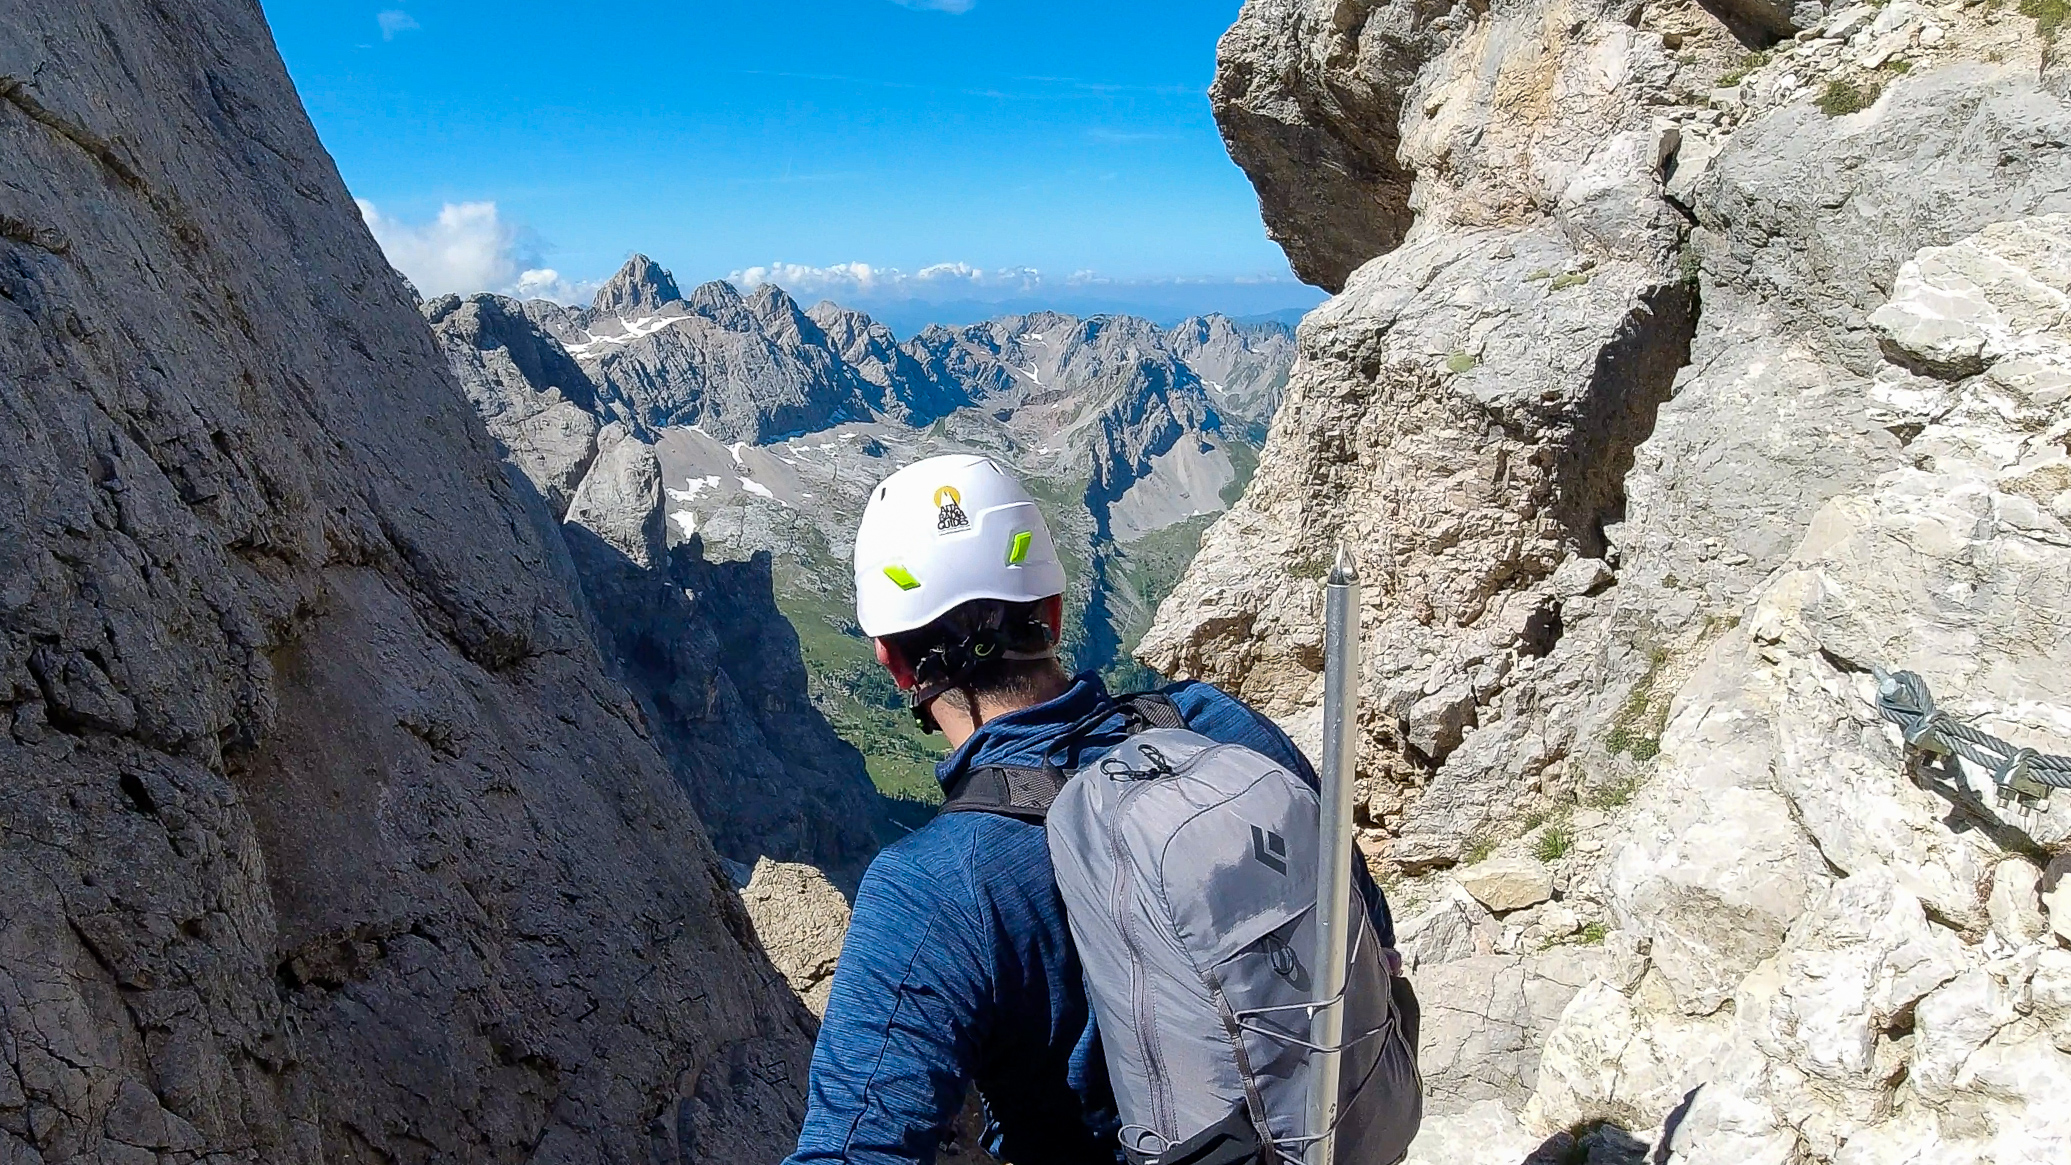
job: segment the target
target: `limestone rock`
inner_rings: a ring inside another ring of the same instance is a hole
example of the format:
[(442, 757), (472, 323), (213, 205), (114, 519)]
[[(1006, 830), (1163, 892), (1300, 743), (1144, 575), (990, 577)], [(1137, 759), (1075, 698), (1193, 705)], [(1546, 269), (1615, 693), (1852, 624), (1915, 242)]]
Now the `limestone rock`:
[(1594, 594), (1615, 580), (1614, 574), (1601, 559), (1577, 557), (1563, 563), (1554, 573), (1550, 581), (1553, 594), (1562, 599), (1572, 599)]
[(1993, 931), (2015, 947), (2033, 942), (2049, 931), (2049, 921), (2042, 910), (2038, 892), (2040, 873), (2032, 863), (2020, 858), (2010, 858), (1994, 866), (1988, 902), (1988, 912)]
[(0, 7), (0, 408), (11, 436), (0, 477), (0, 836), (0, 1159), (39, 1160), (774, 1160), (789, 1148), (801, 1113), (811, 1022), (761, 955), (691, 807), (595, 649), (553, 513), (522, 475), (508, 474), (401, 279), (388, 267), (300, 107), (255, 3), (30, 2)]
[(1465, 890), (1456, 888), (1442, 900), (1421, 913), (1396, 922), (1396, 949), (1402, 958), (1405, 973), (1414, 975), (1421, 969), (1493, 952), (1498, 927), (1487, 909)]
[(2046, 910), (2050, 931), (2062, 945), (2071, 946), (2071, 880), (2063, 876), (2071, 867), (2071, 861), (2059, 859), (2050, 866), (2049, 875), (2055, 879), (2055, 885), (2044, 892), (2040, 898)]
[[(1386, 863), (1411, 879), (1457, 864), (1473, 841), (1533, 838), (1529, 818), (1586, 797), (1607, 813), (1554, 866), (1561, 907), (1608, 920), (1644, 973), (1607, 973), (1547, 1035), (1541, 1063), (1455, 1015), (1437, 1016), (1439, 1114), (1536, 1086), (1528, 1132), (1551, 1138), (1570, 1121), (1610, 1119), (1661, 1139), (1657, 1160), (1701, 1163), (2051, 1160), (2065, 1149), (2058, 1107), (2029, 1101), (2059, 1076), (2056, 989), (2017, 855), (2064, 849), (2071, 816), (2003, 802), (1973, 765), (1920, 763), (1875, 712), (1873, 666), (1917, 671), (1951, 715), (2042, 752), (2071, 752), (2071, 655), (2061, 623), (2071, 544), (2071, 363), (2063, 355), (2071, 171), (2056, 163), (2071, 123), (2062, 63), (2025, 21), (1901, 0), (1882, 6), (1458, 7), (1431, 20), (1413, 53), (1377, 5), (1296, 4), (1252, 2), (1224, 46), (1220, 87), (1245, 104), (1216, 111), (1300, 272), (1352, 273), (1300, 331), (1300, 360), (1251, 489), (1217, 525), (1141, 648), (1149, 663), (1231, 686), (1287, 722), (1306, 723), (1321, 693), (1314, 613), (1323, 552), (1341, 539), (1357, 548), (1374, 603), (1363, 619), (1362, 819)], [(1419, 972), (1425, 999), (1514, 1016), (1495, 956), (1450, 957), (1473, 931), (1441, 902), (1414, 934), (1448, 956)], [(1392, 141), (1396, 168), (1339, 166), (1309, 192), (1305, 163), (1250, 144), (1269, 123), (1322, 152)], [(1497, 952), (1548, 932), (1523, 914), (1500, 929)], [(1821, 30), (1747, 60), (1746, 47), (1801, 27)], [(1696, 286), (1687, 332), (1664, 290)], [(1583, 585), (1557, 571), (1588, 559), (1609, 573)], [(1909, 68), (1867, 76), (1856, 62), (1872, 52)], [(1618, 300), (1647, 306), (1602, 340)], [(1511, 359), (1501, 340), (1531, 334), (1530, 359)]]
[(1730, 1042), (1731, 1026), (1721, 1020), (1652, 1015), (1613, 985), (1600, 981), (1585, 988), (1572, 999), (1544, 1045), (1536, 1089), (1522, 1116), (1527, 1127), (1549, 1131), (1574, 1127), (1592, 1120), (1612, 1121), (1628, 1129), (1650, 1129), (1661, 1125), (1689, 1094), (1713, 1076), (1717, 1059)]
[(2064, 252), (2071, 244), (2070, 215), (2053, 215), (1989, 225), (1975, 236), (1946, 247), (1929, 247), (1901, 267), (1890, 301), (1869, 315), (1870, 323), (1900, 356), (1945, 379), (1961, 379), (2007, 359), (2026, 358), (2059, 366), (2071, 366), (2059, 325), (2071, 288), (2071, 259)]
[(667, 304), (682, 300), (681, 292), (670, 273), (644, 255), (635, 254), (595, 293), (593, 310), (635, 316), (653, 316)]
[(1552, 894), (1551, 874), (1543, 864), (1529, 858), (1509, 855), (1499, 855), (1456, 871), (1454, 875), (1461, 887), (1491, 911), (1502, 913), (1523, 909), (1547, 900)]
[(1524, 663), (1552, 650), (1561, 617), (1546, 581), (1573, 552), (1598, 546), (1599, 507), (1610, 503), (1616, 480), (1593, 467), (1632, 443), (1682, 357), (1690, 304), (1682, 285), (1650, 262), (1591, 259), (1551, 226), (1534, 231), (1436, 236), (1410, 244), (1362, 268), (1345, 294), (1311, 315), (1299, 336), (1303, 351), (1252, 488), (1204, 540), (1200, 553), (1138, 650), (1161, 673), (1210, 678), (1274, 714), (1290, 713), (1320, 697), (1320, 640), (1313, 612), (1324, 553), (1340, 540), (1353, 547), (1368, 585), (1363, 654), (1369, 661), (1362, 771), (1381, 780), (1367, 813), (1377, 820), (1408, 809), (1397, 788), (1447, 755), (1467, 712), (1456, 692), (1418, 713), (1421, 744), (1404, 739), (1396, 719), (1424, 696), (1396, 703), (1393, 691), (1440, 690), (1499, 659), (1507, 679), (1474, 695), (1473, 720), (1491, 744), (1454, 767), (1459, 785), (1433, 785), (1424, 799), (1434, 818), (1407, 827), (1428, 837), (1411, 861), (1454, 862), (1473, 834), (1563, 748), (1564, 726), (1532, 714), (1539, 694)]
[(848, 900), (819, 869), (809, 865), (777, 862), (765, 857), (758, 862), (741, 896), (762, 946), (779, 972), (814, 1014), (823, 1016), (850, 915)]
[(651, 446), (632, 437), (619, 427), (607, 427), (601, 436), (599, 455), (569, 504), (565, 522), (582, 527), (638, 567), (652, 570), (664, 560), (668, 549), (662, 506), (662, 470)]
[(1498, 1100), (1488, 1099), (1473, 1103), (1459, 1112), (1443, 1115), (1427, 1114), (1402, 1165), (1459, 1165), (1463, 1162), (1524, 1162), (1540, 1144), (1540, 1138), (1531, 1135), (1515, 1115)]
[(1402, 0), (1249, 0), (1218, 46), (1216, 77), (1209, 97), (1230, 154), (1254, 181), (1269, 235), (1283, 246), (1298, 277), (1337, 292), (1358, 265), (1400, 243), (1409, 225), (1410, 175), (1398, 160), (1400, 114), (1419, 67), (1441, 47), (1430, 10)]
[(1420, 970), (1414, 983), (1422, 1006), (1419, 1063), (1426, 1086), (1426, 1113), (1442, 1115), (1460, 1111), (1481, 1100), (1502, 1100), (1514, 1109), (1523, 1105), (1536, 1084), (1542, 1043), (1576, 993), (1615, 965), (1615, 956), (1599, 947), (1559, 947), (1537, 954), (1476, 956)]
[(594, 385), (561, 345), (524, 315), (512, 301), (491, 294), (468, 297), (446, 296), (420, 306), (469, 399), (503, 449), (506, 458), (522, 472), (557, 515), (562, 515), (595, 456), (599, 432)]

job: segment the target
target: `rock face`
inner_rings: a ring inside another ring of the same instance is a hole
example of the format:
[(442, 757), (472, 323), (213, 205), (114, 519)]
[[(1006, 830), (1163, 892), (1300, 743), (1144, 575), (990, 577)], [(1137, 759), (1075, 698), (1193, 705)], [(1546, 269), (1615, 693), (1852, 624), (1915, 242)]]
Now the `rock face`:
[(1300, 278), (1336, 292), (1360, 261), (1399, 244), (1412, 222), (1408, 204), (1411, 175), (1398, 159), (1403, 98), (1420, 65), (1442, 44), (1433, 16), (1437, 9), (1407, 0), (1250, 0), (1218, 48), (1218, 68), (1210, 99), (1230, 153), (1255, 181), (1268, 234), (1283, 246)]
[[(0, 820), (0, 1156), (8, 1160), (774, 1160), (796, 1132), (810, 1023), (766, 961), (637, 705), (599, 659), (552, 506), (498, 455), (312, 132), (253, 3), (203, 1), (180, 9), (102, 0), (89, 4), (15, 4), (0, 12), (0, 403), (13, 438), (0, 468)], [(553, 410), (531, 396), (511, 401), (516, 428)], [(504, 382), (488, 354), (475, 391)]]
[(753, 869), (749, 883), (742, 889), (742, 900), (761, 942), (777, 969), (815, 1015), (823, 1015), (850, 916), (848, 901), (820, 870), (808, 865), (780, 863), (763, 858)]
[[(536, 487), (562, 521), (559, 534), (573, 563), (596, 638), (619, 679), (627, 685), (722, 854), (747, 864), (766, 854), (854, 874), (875, 850), (880, 812), (861, 756), (811, 706), (800, 648), (775, 602), (768, 558), (719, 563), (706, 561), (698, 544), (670, 550), (662, 467), (653, 447), (608, 416), (587, 373), (514, 300), (487, 294), (437, 299), (421, 306), (470, 400), (494, 434), (506, 463)], [(600, 301), (641, 303), (674, 290), (667, 272), (636, 259), (600, 293)]]
[[(1320, 576), (1336, 541), (1349, 544), (1368, 583), (1362, 683), (1366, 842), (1407, 906), (1404, 931), (1425, 1005), (1503, 1021), (1425, 1025), (1434, 1114), (1421, 1155), (1471, 1134), (1510, 1144), (1601, 1121), (1629, 1128), (1665, 1162), (2036, 1161), (2071, 1153), (2071, 1134), (2048, 1093), (2071, 1067), (2055, 975), (2071, 952), (2050, 925), (2071, 838), (2071, 806), (2002, 798), (1986, 771), (1919, 762), (1875, 711), (1874, 667), (1918, 672), (1950, 715), (2041, 753), (2071, 753), (2071, 650), (2057, 615), (2071, 571), (2071, 256), (2071, 110), (2062, 63), (2028, 17), (1954, 6), (1460, 6), (1410, 38), (1395, 7), (1251, 2), (1225, 43), (1217, 92), (1276, 95), (1217, 113), (1300, 270), (1344, 270), (1343, 291), (1302, 325), (1299, 358), (1251, 489), (1217, 525), (1141, 647), (1147, 664), (1228, 684), (1299, 727), (1320, 697)], [(1317, 181), (1241, 141), (1267, 106), (1344, 152), (1395, 140), (1401, 176), (1344, 167)], [(1469, 896), (1478, 880), (1500, 910), (1529, 861), (1546, 866), (1553, 900), (1489, 918)], [(1511, 974), (1563, 1010), (1553, 1022), (1488, 993)], [(1572, 955), (1593, 948), (1609, 961), (1578, 979)], [(1372, 203), (1413, 221), (1384, 231)]]
[(471, 297), (443, 296), (421, 308), (441, 341), (464, 391), (501, 446), (505, 457), (521, 471), (557, 515), (562, 517), (596, 456), (600, 426), (593, 383), (559, 345), (546, 336), (508, 300), (486, 294)]

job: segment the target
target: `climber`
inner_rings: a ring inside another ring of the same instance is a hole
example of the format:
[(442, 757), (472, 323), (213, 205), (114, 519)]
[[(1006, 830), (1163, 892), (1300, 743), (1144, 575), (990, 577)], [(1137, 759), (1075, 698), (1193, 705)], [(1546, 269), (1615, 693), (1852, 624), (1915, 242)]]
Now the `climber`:
[[(1121, 1161), (1116, 1106), (1041, 824), (996, 812), (946, 812), (878, 854), (861, 882), (811, 1065), (808, 1110), (791, 1164), (932, 1162), (974, 1083), (986, 1111), (985, 1149), (1014, 1165), (1113, 1165)], [(1055, 766), (1069, 773), (1096, 761), (1131, 734), (1125, 707), (1091, 671), (1072, 678), (1059, 663), (1067, 579), (1041, 514), (1021, 485), (988, 458), (958, 455), (931, 458), (894, 473), (872, 494), (856, 537), (857, 620), (925, 730), (942, 733), (952, 751), (936, 770), (954, 809), (976, 774)], [(1189, 729), (1220, 742), (1246, 745), (1314, 785), (1309, 762), (1273, 722), (1209, 684), (1186, 681), (1163, 690)], [(1381, 945), (1392, 948), (1395, 937), (1385, 902), (1362, 867), (1358, 880)]]

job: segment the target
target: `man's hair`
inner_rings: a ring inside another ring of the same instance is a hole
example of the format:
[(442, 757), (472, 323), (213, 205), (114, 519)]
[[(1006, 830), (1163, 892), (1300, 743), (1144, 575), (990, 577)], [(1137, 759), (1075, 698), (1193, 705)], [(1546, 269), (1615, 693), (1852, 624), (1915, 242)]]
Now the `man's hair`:
[[(938, 697), (967, 714), (976, 711), (969, 704), (971, 696), (999, 703), (1032, 702), (1043, 697), (1051, 683), (1069, 678), (1053, 653), (1052, 631), (1042, 617), (1043, 600), (1023, 602), (981, 599), (964, 603), (922, 628), (886, 636), (886, 642), (913, 668), (918, 687), (947, 683), (952, 684)], [(1006, 658), (1010, 655), (1040, 658)]]

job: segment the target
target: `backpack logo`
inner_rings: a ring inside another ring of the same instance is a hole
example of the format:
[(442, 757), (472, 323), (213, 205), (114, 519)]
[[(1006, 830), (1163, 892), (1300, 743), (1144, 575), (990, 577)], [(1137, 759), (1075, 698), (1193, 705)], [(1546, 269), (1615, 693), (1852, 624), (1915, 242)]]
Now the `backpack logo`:
[(953, 486), (944, 485), (934, 493), (934, 502), (938, 509), (938, 533), (970, 528), (971, 523), (966, 513), (961, 507), (961, 493)]
[(1252, 825), (1253, 853), (1256, 860), (1283, 876), (1289, 872), (1286, 861), (1287, 849), (1286, 841), (1281, 834)]

